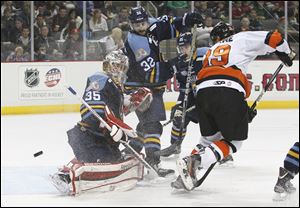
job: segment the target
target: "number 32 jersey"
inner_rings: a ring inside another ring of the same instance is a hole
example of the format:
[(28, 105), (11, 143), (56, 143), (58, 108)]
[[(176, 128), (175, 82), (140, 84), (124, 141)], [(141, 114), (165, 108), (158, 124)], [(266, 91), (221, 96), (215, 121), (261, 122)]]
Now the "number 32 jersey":
[(197, 90), (209, 87), (227, 87), (235, 89), (243, 93), (246, 98), (250, 96), (251, 90), (250, 84), (246, 76), (249, 63), (254, 60), (257, 56), (278, 51), (289, 54), (291, 51), (286, 41), (284, 40), (279, 32), (257, 31), (250, 31), (248, 32), (241, 32), (227, 38), (215, 44), (207, 52), (203, 61), (203, 67), (198, 74), (197, 79)]

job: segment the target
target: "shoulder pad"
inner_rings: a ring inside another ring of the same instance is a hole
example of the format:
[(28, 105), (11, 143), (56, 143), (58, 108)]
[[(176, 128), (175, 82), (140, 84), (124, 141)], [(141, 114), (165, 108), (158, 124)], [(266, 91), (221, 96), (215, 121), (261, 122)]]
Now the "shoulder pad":
[(89, 85), (86, 89), (86, 91), (93, 90), (98, 91), (102, 90), (105, 86), (107, 82), (110, 78), (105, 74), (101, 72), (97, 72), (88, 78), (89, 84)]

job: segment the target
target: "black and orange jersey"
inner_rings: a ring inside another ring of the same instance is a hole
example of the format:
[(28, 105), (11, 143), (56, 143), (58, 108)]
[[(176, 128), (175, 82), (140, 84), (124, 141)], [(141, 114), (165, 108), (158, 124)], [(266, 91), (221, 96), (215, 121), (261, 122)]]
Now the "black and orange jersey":
[(231, 87), (243, 92), (246, 98), (250, 96), (251, 88), (246, 76), (249, 63), (255, 59), (258, 55), (265, 55), (276, 51), (283, 52), (287, 54), (291, 52), (287, 42), (284, 40), (279, 32), (257, 31), (251, 31), (247, 32), (241, 32), (231, 36), (213, 45), (207, 52), (203, 61), (203, 67), (199, 72), (197, 78), (197, 84), (202, 86), (197, 86), (198, 89), (206, 87)]

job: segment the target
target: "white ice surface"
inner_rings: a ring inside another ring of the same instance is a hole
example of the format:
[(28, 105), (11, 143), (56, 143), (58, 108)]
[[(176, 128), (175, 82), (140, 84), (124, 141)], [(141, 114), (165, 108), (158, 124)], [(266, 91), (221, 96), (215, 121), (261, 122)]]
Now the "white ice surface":
[[(297, 175), (293, 181), (297, 189), (296, 193), (292, 195), (285, 202), (272, 202), (274, 184), (276, 183), (279, 167), (283, 165), (283, 161), (288, 150), (299, 138), (299, 109), (295, 110), (259, 110), (258, 115), (250, 125), (249, 138), (245, 141), (241, 150), (234, 155), (236, 167), (231, 169), (214, 169), (202, 186), (192, 192), (171, 193), (171, 189), (169, 183), (150, 185), (141, 184), (132, 190), (125, 192), (114, 192), (88, 195), (87, 193), (77, 197), (70, 197), (60, 196), (56, 190), (46, 179), (47, 175), (56, 171), (56, 168), (66, 163), (73, 158), (73, 153), (67, 142), (66, 131), (74, 126), (79, 119), (79, 113), (11, 116), (1, 116), (1, 206), (122, 206), (190, 206), (194, 207), (203, 206), (299, 206), (299, 176)], [(187, 156), (198, 141), (200, 135), (198, 125), (190, 124), (183, 146), (181, 156)], [(166, 147), (169, 143), (171, 124), (165, 127), (161, 141), (162, 147)], [(175, 160), (167, 159), (161, 161), (164, 167), (175, 168)], [(125, 121), (133, 126), (137, 123), (136, 115), (129, 115)], [(41, 150), (45, 153), (34, 159), (33, 154)]]

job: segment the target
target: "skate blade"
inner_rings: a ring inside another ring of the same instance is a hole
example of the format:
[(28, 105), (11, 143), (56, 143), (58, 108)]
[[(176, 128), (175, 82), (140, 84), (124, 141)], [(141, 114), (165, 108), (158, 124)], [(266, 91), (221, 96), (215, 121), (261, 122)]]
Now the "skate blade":
[(185, 162), (181, 159), (179, 161), (178, 159), (176, 163), (179, 174), (181, 176), (185, 189), (189, 191), (193, 190), (194, 188), (193, 180), (192, 179), (189, 175), (187, 167)]
[(227, 162), (225, 163), (216, 165), (215, 168), (220, 169), (232, 169), (236, 167), (234, 163), (235, 162)]
[(284, 192), (285, 193), (276, 193), (276, 191), (273, 195), (273, 201), (279, 201), (277, 202), (281, 201), (285, 201), (288, 197), (288, 193)]

